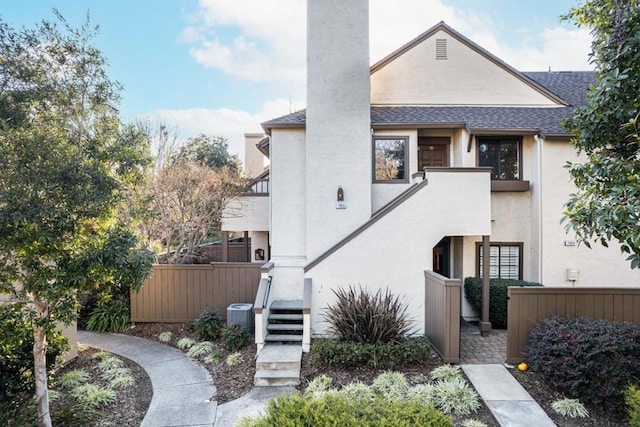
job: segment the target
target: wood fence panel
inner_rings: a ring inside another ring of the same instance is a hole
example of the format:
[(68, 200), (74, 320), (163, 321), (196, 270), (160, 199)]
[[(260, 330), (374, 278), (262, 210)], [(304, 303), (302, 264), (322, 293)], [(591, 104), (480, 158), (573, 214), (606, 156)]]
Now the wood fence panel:
[(431, 271), (425, 271), (425, 334), (446, 363), (458, 363), (460, 359), (460, 319), (461, 281), (457, 279), (449, 279)]
[(553, 315), (586, 316), (595, 319), (604, 319), (612, 321), (625, 321), (640, 323), (640, 288), (547, 287), (510, 287), (508, 293), (507, 363), (517, 363), (525, 359), (524, 352), (529, 341), (529, 334), (535, 324)]
[(261, 274), (260, 269), (262, 264), (254, 263), (216, 263), (208, 265), (155, 265), (152, 274), (145, 282), (140, 292), (131, 292), (131, 322), (172, 322), (181, 323), (197, 318), (203, 309), (214, 308), (225, 319), (228, 305), (235, 303), (253, 303), (259, 283)]

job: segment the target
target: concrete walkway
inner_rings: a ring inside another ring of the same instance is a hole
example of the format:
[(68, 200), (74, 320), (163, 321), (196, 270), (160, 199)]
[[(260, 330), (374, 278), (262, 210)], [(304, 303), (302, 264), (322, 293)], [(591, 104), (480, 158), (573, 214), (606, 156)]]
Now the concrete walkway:
[[(153, 397), (141, 427), (198, 426), (232, 427), (241, 417), (259, 415), (269, 399), (283, 393), (290, 394), (293, 390), (293, 386), (277, 387), (257, 387), (238, 399), (219, 405), (215, 401), (216, 388), (208, 371), (178, 349), (152, 341), (127, 335), (78, 331), (78, 341), (89, 346), (108, 351), (130, 359), (144, 368), (152, 381)], [(502, 364), (463, 364), (461, 367), (485, 403), (502, 427), (550, 427), (556, 426), (542, 409), (521, 386)]]
[(480, 364), (478, 365), (460, 365), (463, 370), (484, 402), (502, 427), (553, 427), (556, 426), (544, 411), (508, 371), (502, 364)]
[(141, 424), (142, 427), (195, 426), (213, 426), (216, 417), (217, 407), (215, 400), (216, 389), (209, 373), (206, 369), (188, 357), (181, 351), (172, 347), (141, 338), (126, 335), (106, 333), (100, 334), (78, 330), (78, 341), (83, 344), (119, 355), (129, 359), (141, 366), (148, 374), (152, 384), (153, 396), (146, 415)]

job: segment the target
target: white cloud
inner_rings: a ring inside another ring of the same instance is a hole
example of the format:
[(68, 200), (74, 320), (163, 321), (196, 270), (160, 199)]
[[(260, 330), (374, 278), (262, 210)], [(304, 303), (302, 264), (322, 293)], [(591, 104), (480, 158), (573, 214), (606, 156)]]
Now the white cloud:
[(243, 156), (244, 148), (244, 133), (255, 132), (263, 132), (260, 123), (289, 113), (291, 104), (289, 100), (276, 99), (264, 102), (260, 112), (252, 114), (245, 111), (222, 108), (218, 109), (211, 109), (199, 108), (176, 110), (166, 109), (158, 109), (149, 112), (140, 117), (141, 120), (164, 124), (171, 129), (177, 129), (180, 139), (185, 139), (202, 133), (213, 136), (221, 136), (228, 139), (230, 153)]

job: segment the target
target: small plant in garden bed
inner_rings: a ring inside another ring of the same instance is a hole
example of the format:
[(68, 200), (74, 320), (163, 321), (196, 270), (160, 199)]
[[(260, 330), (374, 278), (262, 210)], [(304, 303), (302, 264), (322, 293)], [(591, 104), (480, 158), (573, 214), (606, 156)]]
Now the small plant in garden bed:
[(233, 366), (237, 365), (241, 363), (243, 359), (242, 355), (240, 352), (236, 352), (231, 354), (227, 356), (225, 363), (229, 366)]
[(168, 343), (171, 341), (172, 337), (172, 333), (167, 331), (164, 331), (158, 335), (158, 341), (162, 342), (163, 343)]
[(240, 350), (245, 347), (249, 344), (249, 334), (244, 326), (239, 324), (233, 324), (223, 329), (222, 334), (222, 339), (224, 347), (226, 350), (234, 352)]
[(185, 337), (186, 338), (181, 338), (177, 343), (178, 348), (182, 349), (183, 350), (191, 348), (196, 342), (195, 340), (191, 338)]
[(218, 339), (223, 327), (223, 320), (216, 310), (212, 309), (202, 310), (198, 319), (188, 323), (190, 327), (192, 327), (201, 340), (212, 341)]
[(115, 300), (109, 300), (97, 306), (92, 312), (87, 325), (87, 330), (98, 332), (119, 332), (127, 330), (130, 325), (130, 320), (129, 305), (121, 301)]
[(411, 321), (406, 317), (407, 306), (399, 297), (393, 295), (387, 288), (384, 293), (380, 290), (374, 293), (361, 287), (357, 289), (352, 286), (346, 289), (340, 288), (333, 290), (337, 301), (324, 309), (324, 318), (329, 324), (329, 330), (342, 341), (375, 344), (391, 342), (401, 340), (412, 332)]
[(190, 357), (195, 358), (205, 356), (209, 354), (213, 351), (214, 347), (212, 342), (207, 341), (203, 341), (192, 345), (187, 352), (186, 355)]
[(570, 399), (566, 398), (557, 400), (552, 403), (552, 408), (559, 414), (566, 417), (575, 418), (580, 417), (582, 418), (590, 416), (587, 410), (581, 402), (577, 399)]

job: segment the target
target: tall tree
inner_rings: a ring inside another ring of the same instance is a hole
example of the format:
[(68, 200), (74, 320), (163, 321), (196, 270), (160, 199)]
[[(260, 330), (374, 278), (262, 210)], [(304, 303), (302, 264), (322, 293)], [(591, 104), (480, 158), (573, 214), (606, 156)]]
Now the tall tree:
[(591, 59), (594, 64), (598, 84), (589, 91), (586, 105), (576, 110), (563, 125), (574, 134), (573, 145), (587, 155), (587, 161), (581, 164), (571, 163), (567, 166), (578, 191), (569, 198), (564, 216), (569, 220), (567, 228), (575, 231), (578, 239), (590, 248), (589, 241), (598, 241), (606, 247), (611, 240), (619, 242), (632, 268), (640, 268), (640, 138), (637, 127), (640, 110), (640, 9), (637, 0), (589, 0), (581, 7), (574, 8), (564, 17), (580, 26), (590, 28), (593, 36)]
[(14, 308), (29, 317), (34, 327), (33, 355), (39, 426), (50, 426), (45, 358), (47, 347), (46, 332), (56, 327), (58, 322), (69, 323), (76, 319), (78, 291), (113, 284), (137, 288), (150, 272), (152, 257), (148, 251), (138, 249), (131, 222), (136, 213), (130, 209), (137, 184), (142, 181), (149, 161), (148, 138), (134, 127), (121, 125), (115, 105), (119, 99), (119, 85), (108, 78), (105, 71), (105, 59), (91, 43), (97, 29), (90, 26), (88, 21), (79, 29), (71, 28), (56, 11), (59, 23), (43, 21), (33, 29), (16, 30), (0, 20), (0, 172), (0, 291), (9, 294)]
[(237, 156), (229, 154), (227, 139), (223, 137), (218, 137), (201, 134), (196, 137), (188, 139), (185, 145), (180, 148), (175, 157), (176, 160), (189, 160), (200, 163), (212, 169), (218, 169), (226, 167), (232, 172), (239, 172), (241, 163)]

